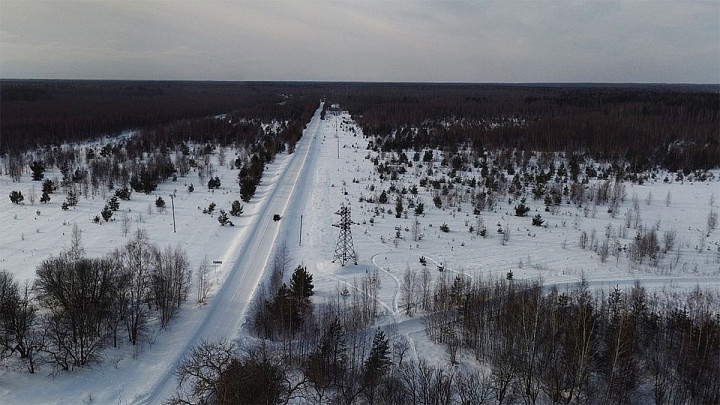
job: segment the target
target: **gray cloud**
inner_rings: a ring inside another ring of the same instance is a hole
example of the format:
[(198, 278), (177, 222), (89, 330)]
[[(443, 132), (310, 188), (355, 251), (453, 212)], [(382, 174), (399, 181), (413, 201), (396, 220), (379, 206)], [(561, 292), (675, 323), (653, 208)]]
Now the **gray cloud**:
[(322, 80), (499, 82), (671, 82), (720, 83), (720, 1), (673, 2), (669, 1), (321, 1), (150, 1), (138, 2), (116, 1), (0, 1), (0, 77), (9, 78), (167, 79), (188, 80)]

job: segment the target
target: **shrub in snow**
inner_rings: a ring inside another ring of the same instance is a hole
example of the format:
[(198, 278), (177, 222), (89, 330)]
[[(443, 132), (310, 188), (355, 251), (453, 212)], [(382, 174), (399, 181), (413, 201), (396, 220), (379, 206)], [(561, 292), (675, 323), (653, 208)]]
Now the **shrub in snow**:
[(20, 191), (12, 191), (9, 195), (9, 197), (12, 203), (16, 204), (20, 204), (24, 199), (24, 197)]
[(203, 213), (212, 215), (213, 211), (216, 206), (217, 205), (213, 202), (209, 204), (209, 206), (205, 209), (203, 209)]

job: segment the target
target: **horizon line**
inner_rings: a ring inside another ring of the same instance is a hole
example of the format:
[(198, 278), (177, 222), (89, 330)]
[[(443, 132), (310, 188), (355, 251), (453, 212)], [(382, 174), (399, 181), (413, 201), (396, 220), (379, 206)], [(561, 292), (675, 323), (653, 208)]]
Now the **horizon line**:
[(182, 82), (209, 83), (281, 83), (336, 84), (422, 84), (445, 85), (508, 85), (531, 86), (556, 85), (597, 85), (612, 86), (635, 85), (658, 86), (720, 86), (720, 82), (715, 83), (705, 82), (648, 82), (578, 81), (539, 81), (517, 82), (496, 82), (490, 81), (486, 82), (458, 81), (377, 81), (351, 80), (239, 80), (213, 79), (111, 79), (105, 78), (101, 79), (95, 78), (0, 78), (0, 81), (67, 81), (90, 82)]

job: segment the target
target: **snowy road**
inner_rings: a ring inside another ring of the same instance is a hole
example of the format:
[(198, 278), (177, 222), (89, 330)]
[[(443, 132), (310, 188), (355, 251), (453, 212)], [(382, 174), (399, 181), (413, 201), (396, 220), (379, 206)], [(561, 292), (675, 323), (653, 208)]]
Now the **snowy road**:
[(242, 325), (254, 291), (260, 282), (284, 220), (273, 221), (273, 214), (287, 215), (290, 202), (301, 179), (309, 173), (306, 162), (314, 160), (313, 152), (317, 151), (318, 133), (321, 127), (320, 114), (322, 104), (308, 125), (292, 159), (280, 175), (275, 186), (265, 198), (265, 203), (257, 212), (252, 228), (244, 239), (245, 243), (222, 258), (224, 265), (232, 264), (232, 270), (216, 295), (209, 304), (204, 319), (191, 331), (187, 334), (188, 338), (182, 349), (176, 352), (174, 360), (168, 363), (154, 387), (144, 395), (137, 397), (137, 403), (146, 404), (158, 404), (170, 398), (176, 391), (175, 373), (178, 365), (192, 348), (203, 340), (214, 341), (224, 338), (230, 340), (237, 336)]

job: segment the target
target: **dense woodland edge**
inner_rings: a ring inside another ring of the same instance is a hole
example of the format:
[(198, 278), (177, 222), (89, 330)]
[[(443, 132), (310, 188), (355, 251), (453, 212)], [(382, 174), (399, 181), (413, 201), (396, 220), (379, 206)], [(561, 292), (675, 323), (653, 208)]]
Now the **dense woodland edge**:
[[(440, 279), (433, 290), (419, 278), (414, 284), (424, 295), (419, 311), (425, 316), (428, 337), (447, 348), (449, 366), (428, 364), (422, 358), (408, 359), (409, 343), (389, 332), (372, 328), (377, 316), (373, 274), (360, 281), (353, 292), (339, 291), (336, 303), (312, 304), (312, 275), (298, 266), (288, 286), (281, 282), (289, 261), (282, 255), (275, 260), (272, 278), (256, 299), (254, 333), (262, 342), (241, 358), (228, 342), (207, 342), (197, 348), (179, 370), (179, 382), (192, 385), (192, 397), (175, 397), (176, 403), (273, 403), (301, 397), (340, 403), (630, 403), (650, 398), (659, 403), (710, 403), (719, 401), (720, 318), (717, 295), (697, 289), (684, 296), (665, 297), (649, 294), (639, 285), (629, 291), (591, 292), (583, 282), (570, 291), (544, 290), (539, 283), (504, 280)], [(18, 174), (56, 166), (63, 171), (63, 185), (72, 195), (75, 185), (90, 181), (74, 161), (78, 151), (66, 151), (58, 145), (139, 127), (137, 135), (123, 143), (100, 150), (84, 151), (86, 161), (119, 161), (118, 168), (98, 168), (98, 182), (150, 193), (157, 184), (192, 166), (166, 159), (168, 149), (188, 157), (188, 144), (198, 145), (194, 154), (212, 153), (216, 144), (246, 147), (247, 159), (238, 162), (240, 184), (260, 181), (263, 166), (279, 151), (292, 150), (322, 96), (350, 111), (375, 149), (405, 155), (405, 150), (431, 148), (446, 151), (450, 165), (458, 149), (470, 150), (479, 159), (459, 164), (481, 164), (486, 151), (504, 150), (508, 161), (536, 152), (563, 152), (568, 159), (611, 162), (614, 179), (642, 179), (633, 175), (658, 167), (687, 174), (717, 167), (720, 160), (718, 88), (498, 86), (407, 84), (335, 84), (52, 82), (2, 81), (0, 153), (6, 153), (6, 171)], [(50, 259), (38, 268), (36, 285), (18, 285), (7, 272), (0, 274), (2, 345), (4, 355), (18, 354), (32, 373), (39, 358), (65, 371), (93, 362), (102, 346), (124, 335), (134, 346), (152, 318), (165, 326), (186, 298), (190, 274), (183, 252), (157, 250), (140, 231), (131, 242), (106, 258), (84, 259), (78, 234), (72, 251)], [(154, 279), (140, 302), (130, 302), (132, 268), (147, 271), (139, 279)], [(485, 366), (476, 373), (454, 368), (459, 350), (466, 350)], [(62, 297), (62, 281), (98, 286), (69, 301)], [(111, 283), (123, 283), (130, 289), (100, 297), (92, 294), (111, 291)], [(95, 308), (87, 313), (73, 304)], [(151, 161), (142, 161), (146, 152), (152, 153)], [(32, 157), (26, 153), (42, 144)], [(278, 123), (268, 131), (267, 122)]]

